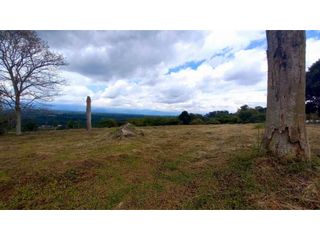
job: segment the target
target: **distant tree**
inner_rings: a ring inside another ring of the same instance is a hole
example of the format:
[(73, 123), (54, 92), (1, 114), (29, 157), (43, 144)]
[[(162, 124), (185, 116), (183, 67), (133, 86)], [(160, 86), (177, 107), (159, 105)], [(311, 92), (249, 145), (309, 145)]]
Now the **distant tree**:
[(69, 120), (67, 123), (67, 128), (71, 129), (75, 128), (75, 121), (73, 120)]
[(257, 106), (254, 108), (257, 112), (262, 113), (266, 113), (266, 108), (264, 108), (260, 106)]
[(204, 120), (205, 118), (203, 115), (199, 114), (190, 113), (189, 115), (190, 115), (191, 120), (199, 119)]
[(103, 128), (107, 127), (108, 128), (112, 127), (116, 127), (118, 126), (116, 121), (113, 119), (101, 119), (98, 125), (98, 126)]
[(251, 121), (253, 113), (251, 109), (250, 109), (248, 105), (245, 105), (241, 106), (239, 110), (237, 112), (238, 116), (242, 123), (249, 123)]
[(26, 123), (22, 125), (22, 130), (25, 131), (37, 131), (38, 129), (38, 124), (34, 121), (27, 121)]
[(16, 134), (21, 135), (21, 112), (23, 107), (30, 107), (36, 100), (51, 100), (53, 96), (57, 96), (57, 87), (65, 82), (57, 76), (57, 72), (58, 68), (66, 64), (62, 55), (51, 52), (47, 43), (40, 39), (35, 31), (0, 31), (0, 94), (2, 97), (2, 101), (15, 110), (16, 116)]
[[(5, 117), (4, 108), (2, 103), (0, 100), (0, 135), (4, 134), (6, 131), (6, 129), (7, 121)], [(1, 95), (0, 97), (1, 99)]]
[(213, 111), (206, 114), (205, 113), (205, 117), (210, 118), (220, 117), (224, 116), (222, 117), (229, 115), (229, 112), (225, 110), (221, 110), (223, 111)]
[(189, 123), (192, 125), (199, 125), (204, 124), (204, 121), (200, 118), (196, 118), (194, 119)]
[(239, 118), (241, 123), (253, 123), (264, 122), (266, 117), (266, 108), (264, 108), (260, 106), (258, 106), (254, 108), (252, 108), (247, 105), (244, 105), (240, 107), (240, 108), (236, 113)]
[(192, 120), (188, 112), (187, 111), (183, 111), (178, 117), (179, 120), (184, 124), (189, 124), (191, 121)]
[(248, 105), (244, 105), (240, 107), (241, 112), (242, 111), (246, 111), (249, 110), (249, 106)]
[(320, 115), (320, 58), (319, 60), (312, 64), (310, 68), (308, 70), (306, 74), (306, 113), (317, 113), (319, 117)]

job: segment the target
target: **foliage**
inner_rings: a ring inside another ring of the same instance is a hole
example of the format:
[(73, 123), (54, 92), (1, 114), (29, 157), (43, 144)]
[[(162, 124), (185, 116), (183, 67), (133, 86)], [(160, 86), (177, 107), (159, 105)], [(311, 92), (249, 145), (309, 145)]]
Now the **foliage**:
[(183, 111), (178, 117), (179, 120), (184, 124), (188, 124), (192, 121), (191, 117), (187, 111)]
[(36, 122), (32, 121), (29, 121), (25, 122), (22, 126), (22, 131), (36, 131), (38, 130), (38, 126)]
[(14, 121), (15, 116), (14, 112), (6, 109), (1, 109), (0, 107), (0, 135), (2, 135), (11, 130), (13, 127), (15, 123), (15, 119)]
[(250, 108), (248, 105), (244, 105), (240, 107), (240, 108), (237, 112), (237, 114), (239, 118), (241, 123), (254, 123), (263, 122), (265, 121), (266, 113), (266, 108), (258, 107), (254, 108)]
[(128, 123), (129, 122), (137, 126), (157, 126), (174, 125), (178, 125), (179, 123), (179, 122), (178, 118), (174, 117), (144, 117), (142, 118), (136, 118), (128, 119)]
[(69, 120), (67, 123), (67, 128), (71, 129), (80, 128), (80, 123), (81, 125), (80, 121), (73, 120)]
[(0, 135), (3, 135), (6, 131), (7, 122), (5, 118), (1, 115), (0, 116)]
[(113, 119), (108, 118), (106, 119), (101, 119), (98, 125), (100, 127), (108, 127), (108, 128), (112, 127), (116, 127), (118, 126), (117, 122)]
[(197, 125), (204, 124), (204, 121), (200, 118), (196, 118), (194, 119), (189, 123), (192, 125)]
[(227, 116), (230, 114), (229, 111), (224, 110), (222, 111), (213, 111), (206, 114), (205, 117), (210, 118), (217, 118)]
[(306, 113), (308, 114), (313, 113), (317, 113), (319, 117), (320, 115), (320, 58), (318, 61), (311, 65), (306, 74)]

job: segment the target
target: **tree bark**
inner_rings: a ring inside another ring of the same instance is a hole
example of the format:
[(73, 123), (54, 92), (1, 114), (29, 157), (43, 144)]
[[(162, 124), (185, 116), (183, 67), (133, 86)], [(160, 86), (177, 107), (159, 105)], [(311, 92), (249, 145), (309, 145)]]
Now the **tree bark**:
[(264, 145), (266, 150), (283, 160), (292, 159), (299, 159), (306, 160), (310, 158), (310, 153), (305, 124), (305, 58), (306, 40), (304, 31), (266, 31), (268, 48), (267, 50), (268, 72), (268, 86), (267, 105), (266, 128), (264, 138)]
[(21, 109), (18, 105), (15, 110), (16, 116), (16, 135), (21, 135)]
[(92, 128), (91, 121), (91, 99), (88, 95), (86, 102), (86, 128), (89, 132)]

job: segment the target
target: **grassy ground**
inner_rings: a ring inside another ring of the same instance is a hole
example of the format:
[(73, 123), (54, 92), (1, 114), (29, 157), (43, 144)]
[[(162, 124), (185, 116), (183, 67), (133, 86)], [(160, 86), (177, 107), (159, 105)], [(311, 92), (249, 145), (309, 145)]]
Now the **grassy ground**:
[(74, 130), (28, 133), (20, 137), (10, 135), (0, 136), (0, 209), (320, 209), (320, 126), (308, 126), (308, 130), (312, 152), (312, 161), (308, 163), (299, 162), (287, 163), (280, 163), (275, 159), (266, 156), (257, 149), (262, 130), (258, 130), (256, 125), (215, 125), (152, 127), (143, 127), (144, 136), (119, 140), (112, 138), (113, 129), (94, 129), (89, 133), (84, 130)]

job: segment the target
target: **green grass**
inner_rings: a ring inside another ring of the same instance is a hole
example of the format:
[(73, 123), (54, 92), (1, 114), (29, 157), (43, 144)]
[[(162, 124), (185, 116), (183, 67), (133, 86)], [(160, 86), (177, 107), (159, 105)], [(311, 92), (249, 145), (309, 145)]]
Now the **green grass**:
[(249, 124), (247, 125), (231, 125), (143, 127), (144, 136), (119, 140), (112, 137), (116, 129), (94, 129), (89, 133), (83, 130), (74, 130), (28, 133), (20, 137), (10, 135), (0, 136), (0, 209), (320, 209), (320, 175), (319, 142), (320, 128), (316, 126), (308, 127), (313, 156), (312, 162), (289, 162), (284, 164), (264, 154), (257, 145), (257, 129), (261, 137), (263, 130), (260, 126)]

